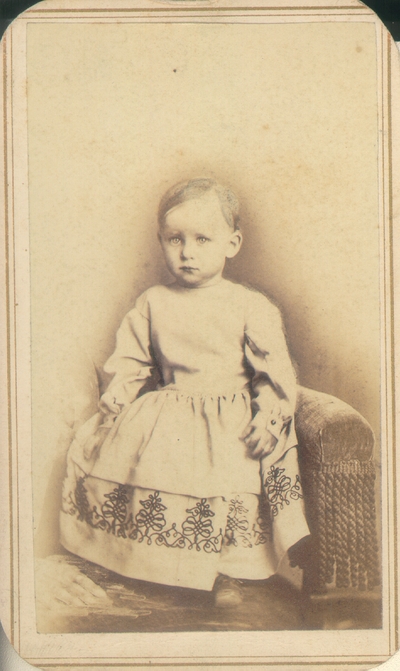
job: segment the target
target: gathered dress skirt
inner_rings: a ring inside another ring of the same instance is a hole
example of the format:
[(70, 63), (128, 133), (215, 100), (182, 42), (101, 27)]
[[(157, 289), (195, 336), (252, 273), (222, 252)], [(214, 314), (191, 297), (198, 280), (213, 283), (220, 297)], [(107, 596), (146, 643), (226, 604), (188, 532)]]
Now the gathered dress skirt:
[(100, 413), (91, 418), (78, 432), (69, 450), (61, 516), (61, 542), (69, 551), (127, 577), (170, 585), (211, 591), (217, 574), (225, 574), (238, 579), (261, 580), (272, 576), (289, 547), (309, 532), (305, 518), (296, 447), (289, 449), (280, 459), (265, 470), (262, 462), (251, 459), (240, 436), (251, 417), (250, 395), (244, 390), (228, 394), (195, 394), (170, 387), (142, 395), (122, 412), (99, 447), (90, 454), (85, 453), (86, 442), (97, 433), (103, 419)]

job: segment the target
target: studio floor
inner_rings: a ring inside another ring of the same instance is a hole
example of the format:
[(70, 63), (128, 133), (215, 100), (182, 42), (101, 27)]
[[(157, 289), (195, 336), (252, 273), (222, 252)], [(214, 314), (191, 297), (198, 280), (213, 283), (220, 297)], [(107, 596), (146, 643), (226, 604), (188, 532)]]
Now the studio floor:
[(266, 581), (246, 581), (242, 583), (243, 603), (233, 608), (218, 608), (213, 604), (213, 593), (166, 586), (125, 578), (92, 563), (71, 555), (65, 555), (60, 564), (60, 573), (66, 564), (77, 569), (106, 591), (107, 598), (85, 608), (73, 608), (63, 607), (51, 609), (45, 606), (38, 607), (38, 630), (42, 633), (168, 632), (201, 631), (262, 631), (332, 628), (346, 629), (379, 627), (379, 606), (375, 600), (371, 611), (371, 602), (367, 599), (357, 599), (356, 603), (345, 594), (341, 597), (315, 603), (310, 607), (299, 590), (283, 577), (276, 575)]

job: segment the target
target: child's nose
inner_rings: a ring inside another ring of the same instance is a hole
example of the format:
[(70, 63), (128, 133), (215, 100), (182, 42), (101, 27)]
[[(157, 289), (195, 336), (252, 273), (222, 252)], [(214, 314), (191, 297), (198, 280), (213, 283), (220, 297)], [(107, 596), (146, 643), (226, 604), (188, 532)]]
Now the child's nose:
[(182, 245), (181, 250), (181, 255), (182, 259), (186, 259), (193, 258), (194, 256), (194, 248), (193, 244), (189, 242), (186, 242)]

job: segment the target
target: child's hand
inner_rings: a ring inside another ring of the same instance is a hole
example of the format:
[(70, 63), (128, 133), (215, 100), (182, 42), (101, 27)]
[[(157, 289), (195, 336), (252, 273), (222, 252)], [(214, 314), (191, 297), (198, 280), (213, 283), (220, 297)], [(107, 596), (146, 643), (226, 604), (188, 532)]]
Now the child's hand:
[(96, 433), (88, 438), (84, 445), (84, 456), (86, 459), (90, 459), (96, 449), (102, 445), (109, 431), (112, 427), (115, 421), (121, 413), (124, 407), (123, 404), (119, 404), (114, 396), (111, 392), (107, 391), (102, 396), (99, 402), (99, 410), (103, 415), (102, 422), (96, 431)]
[(123, 404), (117, 403), (117, 400), (114, 395), (110, 391), (106, 391), (101, 397), (99, 404), (99, 409), (106, 415), (110, 413), (116, 416), (120, 414), (123, 408)]
[(273, 451), (278, 441), (267, 428), (267, 417), (260, 412), (258, 412), (246, 427), (241, 437), (251, 452), (251, 458), (258, 459), (265, 457)]

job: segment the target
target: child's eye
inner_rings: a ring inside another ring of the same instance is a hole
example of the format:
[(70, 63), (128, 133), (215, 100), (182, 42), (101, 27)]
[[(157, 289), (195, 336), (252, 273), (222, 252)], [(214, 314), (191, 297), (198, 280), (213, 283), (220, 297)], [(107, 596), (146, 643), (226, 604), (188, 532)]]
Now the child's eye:
[(179, 237), (173, 237), (169, 239), (170, 244), (174, 245), (175, 246), (179, 245), (181, 240), (180, 239)]
[(199, 236), (197, 239), (197, 242), (202, 245), (206, 243), (209, 239), (203, 236)]

